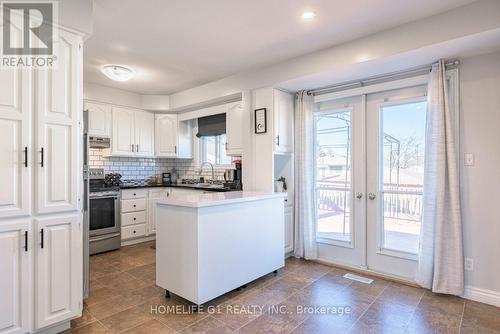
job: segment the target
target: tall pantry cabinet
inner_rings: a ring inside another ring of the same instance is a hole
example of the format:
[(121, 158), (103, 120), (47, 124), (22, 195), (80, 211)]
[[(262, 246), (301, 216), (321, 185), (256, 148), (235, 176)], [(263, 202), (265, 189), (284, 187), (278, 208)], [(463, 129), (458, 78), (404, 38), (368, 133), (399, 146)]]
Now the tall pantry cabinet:
[(57, 51), (57, 64), (52, 68), (26, 69), (0, 69), (0, 269), (0, 334), (26, 333), (62, 329), (69, 324), (69, 320), (80, 315), (82, 307), (82, 171), (81, 160), (82, 68), (82, 37), (60, 29), (53, 48)]

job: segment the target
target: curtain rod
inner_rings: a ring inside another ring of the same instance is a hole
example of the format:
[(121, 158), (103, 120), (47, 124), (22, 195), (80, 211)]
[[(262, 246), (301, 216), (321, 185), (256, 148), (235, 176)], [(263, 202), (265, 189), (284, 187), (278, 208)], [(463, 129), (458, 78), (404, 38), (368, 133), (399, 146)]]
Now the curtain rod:
[[(334, 85), (327, 86), (307, 91), (307, 95), (313, 95), (313, 96), (325, 94), (337, 91), (366, 86), (369, 85), (397, 79), (401, 79), (427, 73), (431, 71), (433, 63), (427, 65), (413, 68), (405, 70), (393, 72), (381, 75), (366, 78), (366, 79), (352, 81)], [(445, 65), (446, 67), (450, 68), (458, 66), (460, 63), (460, 61), (456, 59), (446, 62)]]

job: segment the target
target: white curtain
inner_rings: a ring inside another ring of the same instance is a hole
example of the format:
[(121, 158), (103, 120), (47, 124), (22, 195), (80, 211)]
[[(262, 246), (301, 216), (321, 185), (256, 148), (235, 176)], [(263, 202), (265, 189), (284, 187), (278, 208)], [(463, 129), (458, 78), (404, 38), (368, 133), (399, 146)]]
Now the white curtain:
[(456, 153), (457, 141), (453, 125), (453, 116), (449, 108), (447, 85), (444, 62), (442, 60), (432, 66), (428, 88), (428, 109), (427, 113), (424, 180), (423, 211), (418, 268), (415, 281), (422, 286), (438, 293), (462, 295), (464, 287), (463, 254), (462, 228), (460, 206), (459, 173)]
[(317, 259), (316, 231), (316, 203), (314, 191), (314, 133), (313, 97), (305, 91), (302, 91), (297, 94), (295, 106), (295, 213), (295, 228), (294, 253), (295, 257), (302, 257), (306, 259)]

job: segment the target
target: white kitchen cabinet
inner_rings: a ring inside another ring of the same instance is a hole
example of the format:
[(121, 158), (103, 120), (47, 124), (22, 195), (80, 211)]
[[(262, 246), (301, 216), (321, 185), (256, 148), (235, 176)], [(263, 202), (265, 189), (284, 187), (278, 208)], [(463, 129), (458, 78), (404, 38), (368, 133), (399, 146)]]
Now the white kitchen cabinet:
[(113, 128), (111, 137), (112, 145), (111, 151), (106, 152), (106, 155), (121, 156), (131, 156), (150, 157), (154, 156), (154, 115), (151, 113), (133, 109), (120, 107), (112, 107), (112, 120)]
[(193, 159), (193, 121), (189, 120), (187, 121), (178, 121), (178, 139), (177, 158), (184, 159)]
[(88, 111), (88, 132), (89, 136), (94, 136), (110, 138), (111, 136), (111, 109), (110, 105), (95, 102), (85, 101), (84, 105), (84, 109)]
[(287, 253), (292, 252), (294, 248), (293, 243), (294, 245), (294, 211), (292, 206), (285, 206), (284, 212), (286, 213), (284, 214), (285, 220), (285, 226), (284, 230), (285, 236), (284, 241), (285, 239), (284, 245), (285, 243), (285, 253)]
[(32, 290), (30, 285), (31, 279), (31, 249), (29, 240), (31, 239), (30, 220), (26, 219), (21, 221), (0, 223), (0, 267), (2, 271), (2, 275), (0, 281), (0, 291), (2, 291), (2, 298), (0, 298), (0, 334), (23, 334), (29, 332), (31, 313), (31, 300), (30, 296)]
[(121, 191), (121, 219), (122, 223), (121, 232), (121, 237), (122, 241), (142, 237), (146, 235), (146, 226), (148, 223), (148, 190), (144, 188), (142, 189), (126, 189)]
[(243, 149), (243, 119), (244, 117), (243, 112), (243, 108), (241, 102), (230, 105), (226, 113), (226, 155), (233, 156), (241, 156)]
[(111, 143), (112, 141), (112, 149), (111, 154), (114, 155), (133, 156), (135, 152), (134, 113), (132, 109), (117, 107), (112, 107), (112, 120), (113, 126)]
[(141, 156), (150, 157), (154, 156), (154, 131), (155, 123), (154, 114), (148, 112), (136, 111), (135, 114), (135, 142), (136, 148), (135, 152), (137, 156)]
[(79, 315), (81, 311), (82, 285), (82, 234), (80, 216), (75, 215), (64, 217), (35, 219), (35, 233), (37, 242), (35, 244), (35, 327), (39, 329), (71, 318)]
[[(80, 315), (82, 296), (82, 242), (80, 222), (82, 214), (78, 199), (82, 177), (80, 162), (81, 153), (82, 75), (82, 37), (60, 28), (54, 46), (58, 62), (53, 67), (24, 69), (1, 69), (0, 74), (0, 150), (2, 154), (0, 183), (2, 187), (0, 194), (0, 268), (2, 268), (0, 308), (0, 334), (24, 333), (36, 331), (50, 325), (58, 325)], [(40, 250), (39, 226), (45, 226), (45, 249)], [(64, 221), (62, 215), (70, 215)]]
[(177, 157), (178, 135), (178, 124), (177, 115), (156, 115), (155, 120), (155, 155), (158, 157)]
[(30, 127), (30, 115), (32, 111), (30, 101), (32, 76), (30, 72), (19, 69), (1, 69), (0, 74), (0, 140), (1, 164), (0, 183), (2, 187), (0, 194), (0, 218), (27, 215), (29, 214), (30, 198), (30, 170), (33, 164), (33, 148), (31, 144)]
[(149, 215), (148, 223), (146, 226), (146, 235), (156, 234), (156, 202), (161, 199), (170, 197), (172, 192), (171, 188), (158, 188), (156, 189), (150, 189), (149, 194), (148, 217)]
[(37, 213), (44, 213), (77, 210), (78, 154), (78, 141), (80, 130), (78, 126), (78, 112), (81, 112), (81, 106), (78, 102), (78, 80), (80, 74), (77, 66), (71, 66), (73, 62), (79, 59), (79, 44), (76, 36), (61, 32), (54, 46), (59, 48), (58, 66), (54, 68), (45, 68), (37, 70), (37, 97), (36, 101), (37, 133), (36, 143), (37, 151), (36, 168), (38, 192)]
[(294, 104), (294, 95), (292, 94), (274, 89), (273, 123), (274, 149), (275, 153), (293, 153), (293, 126)]

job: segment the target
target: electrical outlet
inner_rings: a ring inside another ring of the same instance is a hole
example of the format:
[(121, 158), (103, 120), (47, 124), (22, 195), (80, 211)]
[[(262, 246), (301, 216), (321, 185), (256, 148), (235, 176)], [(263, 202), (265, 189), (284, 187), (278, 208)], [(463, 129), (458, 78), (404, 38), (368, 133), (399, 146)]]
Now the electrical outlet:
[(474, 166), (474, 154), (472, 153), (465, 153), (464, 161), (464, 165), (467, 166)]
[(473, 271), (474, 267), (474, 262), (472, 258), (465, 258), (465, 270), (468, 271)]

